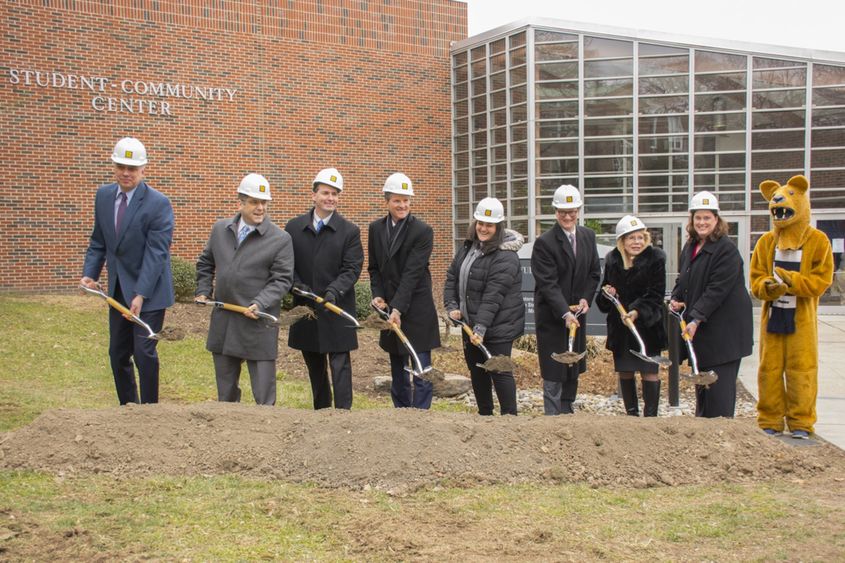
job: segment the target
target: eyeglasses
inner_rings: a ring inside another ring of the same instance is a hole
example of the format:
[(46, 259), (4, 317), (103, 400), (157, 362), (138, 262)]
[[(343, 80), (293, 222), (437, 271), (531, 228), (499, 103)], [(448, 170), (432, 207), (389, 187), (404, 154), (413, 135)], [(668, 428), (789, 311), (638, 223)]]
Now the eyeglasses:
[(556, 212), (559, 215), (575, 216), (579, 213), (577, 208), (573, 209), (557, 209)]

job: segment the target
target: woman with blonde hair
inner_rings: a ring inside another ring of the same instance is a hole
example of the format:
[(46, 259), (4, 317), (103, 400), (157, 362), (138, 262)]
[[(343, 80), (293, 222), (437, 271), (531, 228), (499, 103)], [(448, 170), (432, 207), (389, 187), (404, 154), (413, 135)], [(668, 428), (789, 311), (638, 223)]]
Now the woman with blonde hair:
[[(665, 288), (666, 258), (662, 250), (651, 245), (651, 237), (644, 223), (636, 217), (627, 214), (616, 225), (617, 246), (606, 255), (602, 288), (621, 302), (627, 312), (626, 318), (632, 320), (646, 347), (646, 354), (657, 357), (666, 345), (663, 313)], [(595, 301), (600, 310), (607, 314), (607, 335), (606, 348), (612, 351), (626, 413), (631, 416), (639, 416), (639, 409), (635, 373), (640, 372), (642, 381), (643, 413), (646, 417), (657, 417), (661, 385), (658, 376), (658, 365), (634, 356), (629, 350), (639, 350), (639, 344), (616, 311), (613, 302), (600, 292)]]

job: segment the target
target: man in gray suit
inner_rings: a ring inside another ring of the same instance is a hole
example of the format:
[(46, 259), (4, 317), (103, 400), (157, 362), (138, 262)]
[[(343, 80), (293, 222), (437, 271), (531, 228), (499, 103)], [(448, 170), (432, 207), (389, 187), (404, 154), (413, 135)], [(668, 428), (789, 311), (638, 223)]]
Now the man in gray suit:
[(259, 320), (255, 312), (265, 312), (275, 316), (279, 315), (283, 296), (290, 290), (293, 279), (294, 255), (290, 236), (266, 217), (267, 206), (271, 198), (269, 184), (260, 174), (247, 174), (238, 187), (239, 213), (232, 218), (220, 220), (213, 226), (209, 240), (197, 263), (197, 301), (205, 301), (213, 296), (214, 300), (247, 307), (243, 314), (215, 308), (212, 313), (206, 348), (213, 354), (219, 401), (239, 402), (241, 394), (238, 384), (242, 362), (246, 361), (256, 404), (273, 405), (276, 400), (276, 376), (275, 363), (278, 352), (278, 327), (269, 327)]

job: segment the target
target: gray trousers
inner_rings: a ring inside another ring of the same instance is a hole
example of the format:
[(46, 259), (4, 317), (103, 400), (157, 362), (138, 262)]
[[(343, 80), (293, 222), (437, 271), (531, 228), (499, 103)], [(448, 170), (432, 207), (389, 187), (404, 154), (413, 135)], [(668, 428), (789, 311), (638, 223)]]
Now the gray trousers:
[(562, 382), (543, 380), (543, 390), (544, 414), (550, 416), (574, 413), (573, 404), (576, 398), (578, 378), (569, 378)]
[(245, 360), (249, 372), (252, 391), (256, 404), (265, 405), (274, 405), (276, 401), (276, 369), (274, 360), (246, 360), (221, 354), (213, 354), (218, 394), (218, 401), (225, 402), (239, 402), (241, 397), (241, 391), (238, 384), (241, 370), (241, 365)]

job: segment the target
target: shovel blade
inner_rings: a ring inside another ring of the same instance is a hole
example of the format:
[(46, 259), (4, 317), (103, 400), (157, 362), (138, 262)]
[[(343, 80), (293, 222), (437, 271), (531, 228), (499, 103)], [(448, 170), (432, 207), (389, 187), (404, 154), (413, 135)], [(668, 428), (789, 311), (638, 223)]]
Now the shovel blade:
[(516, 365), (510, 357), (506, 356), (494, 356), (483, 363), (477, 365), (486, 371), (495, 372), (512, 372), (516, 369)]
[(684, 376), (685, 380), (696, 385), (702, 385), (706, 387), (718, 380), (718, 374), (711, 370), (705, 372), (691, 373)]
[(577, 363), (586, 356), (586, 352), (579, 353), (568, 351), (567, 352), (557, 353), (552, 353), (551, 356), (554, 360), (567, 365), (571, 365)]
[(666, 368), (672, 364), (670, 359), (659, 356), (648, 356), (638, 351), (632, 349), (628, 351), (636, 357), (642, 360), (647, 362), (656, 364), (660, 367)]

